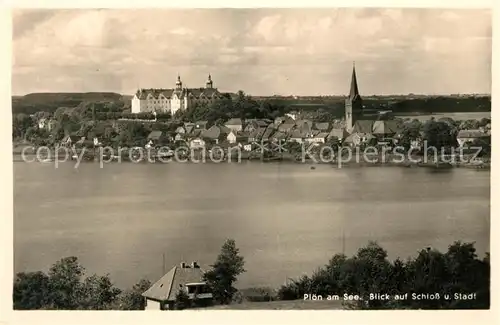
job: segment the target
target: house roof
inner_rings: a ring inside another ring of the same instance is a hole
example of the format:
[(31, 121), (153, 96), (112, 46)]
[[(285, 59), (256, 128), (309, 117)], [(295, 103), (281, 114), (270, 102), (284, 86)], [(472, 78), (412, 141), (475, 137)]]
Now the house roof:
[(313, 125), (313, 121), (306, 119), (301, 119), (296, 121), (295, 120), (295, 124), (299, 127), (301, 127), (305, 124), (309, 124), (311, 126)]
[(290, 138), (299, 139), (299, 138), (301, 139), (306, 137), (306, 134), (297, 129), (293, 130), (292, 130), (290, 134)]
[(156, 140), (160, 139), (160, 138), (162, 135), (162, 131), (153, 131), (148, 135), (147, 139), (152, 140)]
[(214, 139), (218, 139), (222, 136), (226, 135), (230, 133), (230, 129), (224, 127), (224, 130), (222, 126), (218, 126), (214, 125), (207, 130), (204, 130), (201, 132), (201, 136), (205, 138)]
[(480, 130), (460, 130), (458, 133), (457, 138), (476, 138), (487, 137), (490, 136), (486, 133)]
[(249, 138), (251, 138), (260, 139), (265, 132), (266, 130), (266, 128), (259, 128), (255, 130), (251, 132), (250, 131)]
[(379, 120), (373, 122), (372, 131), (373, 134), (381, 134), (385, 135), (390, 134), (395, 134), (399, 132), (401, 128), (397, 120)]
[(221, 132), (227, 134), (229, 134), (231, 131), (232, 130), (224, 125), (219, 125), (221, 126), (218, 126)]
[(286, 123), (281, 124), (278, 126), (278, 130), (282, 132), (287, 132), (291, 130), (295, 125), (295, 123), (290, 123), (284, 122)]
[(330, 125), (330, 123), (326, 122), (317, 122), (319, 123), (315, 123), (314, 126), (317, 130), (326, 131), (329, 129)]
[(192, 132), (195, 128), (194, 129), (194, 125), (187, 125), (185, 126), (185, 130), (186, 132), (184, 133), (188, 134), (192, 133)]
[(351, 133), (372, 133), (372, 129), (374, 121), (370, 120), (357, 120), (354, 124), (353, 129)]
[(262, 139), (269, 139), (271, 136), (276, 130), (274, 127), (268, 126), (270, 127), (267, 127), (265, 131), (262, 135)]
[(351, 134), (345, 138), (344, 142), (349, 143), (355, 142), (354, 141), (355, 138), (359, 138), (366, 137), (367, 140), (371, 140), (371, 139), (375, 138), (372, 134), (368, 133), (353, 133)]
[(344, 139), (349, 136), (349, 134), (346, 130), (345, 128), (333, 128), (328, 135), (328, 138), (336, 137), (341, 140)]
[(285, 139), (287, 135), (283, 132), (278, 131), (274, 133), (271, 137), (273, 139), (280, 140)]
[(326, 139), (329, 135), (329, 133), (327, 132), (322, 132), (317, 134), (313, 137), (315, 138), (319, 138)]
[(229, 120), (224, 124), (227, 125), (241, 125), (243, 124), (241, 119), (239, 118), (233, 118)]
[(311, 122), (305, 122), (298, 126), (301, 131), (304, 132), (308, 133), (312, 132), (313, 128), (313, 123)]
[(174, 266), (173, 268), (155, 283), (146, 291), (141, 295), (147, 298), (162, 301), (170, 301), (175, 300), (177, 294), (185, 284), (192, 283), (202, 283), (204, 271), (200, 268)]

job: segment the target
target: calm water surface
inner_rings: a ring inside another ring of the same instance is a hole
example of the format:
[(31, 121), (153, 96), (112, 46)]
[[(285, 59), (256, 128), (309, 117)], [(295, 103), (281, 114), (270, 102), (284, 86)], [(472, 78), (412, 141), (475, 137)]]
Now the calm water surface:
[(312, 171), (307, 165), (258, 163), (224, 164), (110, 164), (99, 170), (98, 164), (86, 163), (75, 169), (73, 164), (67, 163), (55, 169), (53, 164), (14, 163), (14, 240), (15, 272), (41, 270), (45, 271), (58, 259), (73, 255), (78, 257), (89, 273), (110, 274), (117, 285), (124, 288), (133, 285), (143, 276), (155, 282), (162, 274), (162, 256), (164, 252), (167, 270), (179, 262), (196, 260), (204, 266), (213, 262), (225, 238), (234, 238), (246, 262), (247, 272), (240, 277), (239, 287), (282, 284), (286, 277), (296, 277), (326, 263), (331, 256), (342, 251), (342, 232), (345, 237), (345, 253), (352, 254), (370, 240), (375, 240), (387, 249), (390, 258), (407, 257), (428, 245), (443, 250), (455, 240), (474, 241), (480, 255), (489, 250), (490, 208), (490, 172), (460, 169), (436, 173), (426, 169), (373, 167), (337, 169), (323, 164)]

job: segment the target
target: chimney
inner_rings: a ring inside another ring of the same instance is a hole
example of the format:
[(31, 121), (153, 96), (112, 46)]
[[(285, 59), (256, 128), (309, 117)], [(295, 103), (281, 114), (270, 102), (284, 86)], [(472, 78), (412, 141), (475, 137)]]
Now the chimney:
[(180, 268), (186, 268), (186, 263), (185, 262), (181, 262), (180, 266), (182, 267)]
[(192, 268), (199, 268), (199, 266), (196, 261), (193, 261), (192, 264)]

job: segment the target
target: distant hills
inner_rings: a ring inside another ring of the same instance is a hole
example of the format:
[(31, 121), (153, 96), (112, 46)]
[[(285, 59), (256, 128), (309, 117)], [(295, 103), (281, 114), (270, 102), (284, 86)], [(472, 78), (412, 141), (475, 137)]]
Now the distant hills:
[(124, 105), (130, 104), (130, 100), (133, 96), (125, 96), (117, 93), (109, 92), (90, 92), (86, 93), (31, 93), (24, 96), (12, 96), (12, 113), (19, 113), (32, 114), (38, 111), (54, 112), (60, 107), (75, 107), (84, 102), (118, 102)]

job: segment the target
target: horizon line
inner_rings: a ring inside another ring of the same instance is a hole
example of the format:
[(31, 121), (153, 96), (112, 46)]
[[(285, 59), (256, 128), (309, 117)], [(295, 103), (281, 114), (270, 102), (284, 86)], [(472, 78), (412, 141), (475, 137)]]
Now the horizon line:
[[(469, 92), (465, 93), (406, 93), (378, 94), (365, 94), (360, 97), (369, 97), (382, 96), (386, 97), (397, 96), (455, 96), (459, 95), (461, 96), (482, 95), (491, 96), (491, 92)], [(39, 92), (32, 92), (21, 94), (11, 94), (11, 97), (22, 97), (33, 94), (79, 94), (102, 93), (108, 93), (116, 94), (124, 96), (134, 96), (136, 93), (129, 94), (113, 91), (43, 91)], [(349, 94), (313, 94), (309, 95), (289, 94), (252, 94), (245, 92), (247, 91), (242, 90), (245, 94), (251, 97), (347, 97)], [(226, 93), (233, 94), (237, 94), (240, 90), (235, 91), (219, 91), (223, 94)], [(160, 88), (141, 88), (145, 90), (156, 89), (162, 89)]]

